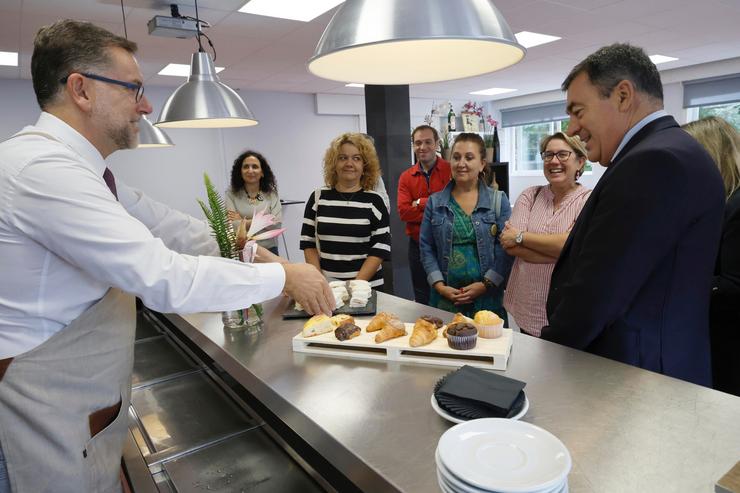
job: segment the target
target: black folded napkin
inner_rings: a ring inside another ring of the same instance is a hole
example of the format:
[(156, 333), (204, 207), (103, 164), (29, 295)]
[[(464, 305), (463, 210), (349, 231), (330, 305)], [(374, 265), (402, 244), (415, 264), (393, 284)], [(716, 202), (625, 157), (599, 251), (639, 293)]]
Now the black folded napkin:
[(458, 370), (447, 375), (436, 384), (434, 395), (440, 407), (453, 414), (465, 419), (473, 419), (485, 417), (509, 417), (518, 413), (524, 405), (524, 396), (523, 389), (526, 383), (470, 366), (464, 366)]

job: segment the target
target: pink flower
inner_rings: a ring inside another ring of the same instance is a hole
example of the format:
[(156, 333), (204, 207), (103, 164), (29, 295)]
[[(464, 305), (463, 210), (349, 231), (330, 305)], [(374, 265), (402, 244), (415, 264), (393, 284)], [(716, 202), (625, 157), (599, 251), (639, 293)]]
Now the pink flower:
[(255, 241), (273, 238), (284, 232), (287, 228), (281, 228), (260, 233), (264, 229), (277, 223), (274, 215), (266, 213), (263, 211), (255, 210), (250, 227), (246, 234), (248, 240), (253, 240)]
[(482, 118), (483, 112), (483, 107), (476, 102), (472, 101), (469, 101), (463, 105), (464, 112), (475, 113), (478, 117)]

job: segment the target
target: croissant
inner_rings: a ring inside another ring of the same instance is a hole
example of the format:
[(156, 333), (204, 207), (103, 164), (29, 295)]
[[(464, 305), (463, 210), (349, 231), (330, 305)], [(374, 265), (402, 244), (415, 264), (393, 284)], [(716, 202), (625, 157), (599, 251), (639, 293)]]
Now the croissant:
[(360, 335), (361, 329), (357, 326), (350, 322), (343, 324), (336, 328), (334, 332), (336, 338), (340, 341), (345, 341), (351, 339)]
[(390, 314), (386, 312), (380, 312), (371, 320), (366, 329), (367, 332), (372, 332), (381, 330), (388, 321), (392, 319), (398, 319), (395, 315)]
[(403, 336), (407, 334), (404, 323), (396, 318), (390, 318), (384, 325), (376, 336), (374, 341), (377, 343), (383, 342), (391, 339)]
[(421, 318), (418, 318), (415, 324), (410, 339), (410, 347), (417, 347), (426, 345), (432, 342), (437, 336), (437, 329), (435, 324)]

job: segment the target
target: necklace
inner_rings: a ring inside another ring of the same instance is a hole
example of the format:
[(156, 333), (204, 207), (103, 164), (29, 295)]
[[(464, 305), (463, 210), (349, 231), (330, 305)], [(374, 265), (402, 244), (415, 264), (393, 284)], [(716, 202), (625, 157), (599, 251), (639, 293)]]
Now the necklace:
[(336, 190), (337, 192), (340, 196), (348, 205), (350, 201), (351, 201), (358, 192), (362, 191), (362, 187), (360, 189), (353, 192), (348, 196), (344, 194), (346, 193), (340, 192), (337, 188)]
[(246, 196), (247, 194), (248, 201), (250, 204), (254, 204), (260, 201), (264, 200), (264, 199), (261, 193), (259, 192), (253, 197), (245, 190)]

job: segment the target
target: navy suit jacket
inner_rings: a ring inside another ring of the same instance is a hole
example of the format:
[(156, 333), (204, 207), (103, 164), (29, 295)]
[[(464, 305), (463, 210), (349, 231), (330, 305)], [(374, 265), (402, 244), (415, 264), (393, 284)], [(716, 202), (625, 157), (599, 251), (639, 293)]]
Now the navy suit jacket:
[(592, 192), (569, 236), (554, 269), (547, 304), (548, 326), (542, 329), (542, 338), (643, 368), (707, 386), (711, 386), (711, 371), (708, 320), (711, 281), (719, 243), (724, 205), (724, 189), (717, 167), (706, 151), (668, 115), (655, 120), (636, 133), (610, 165)]

